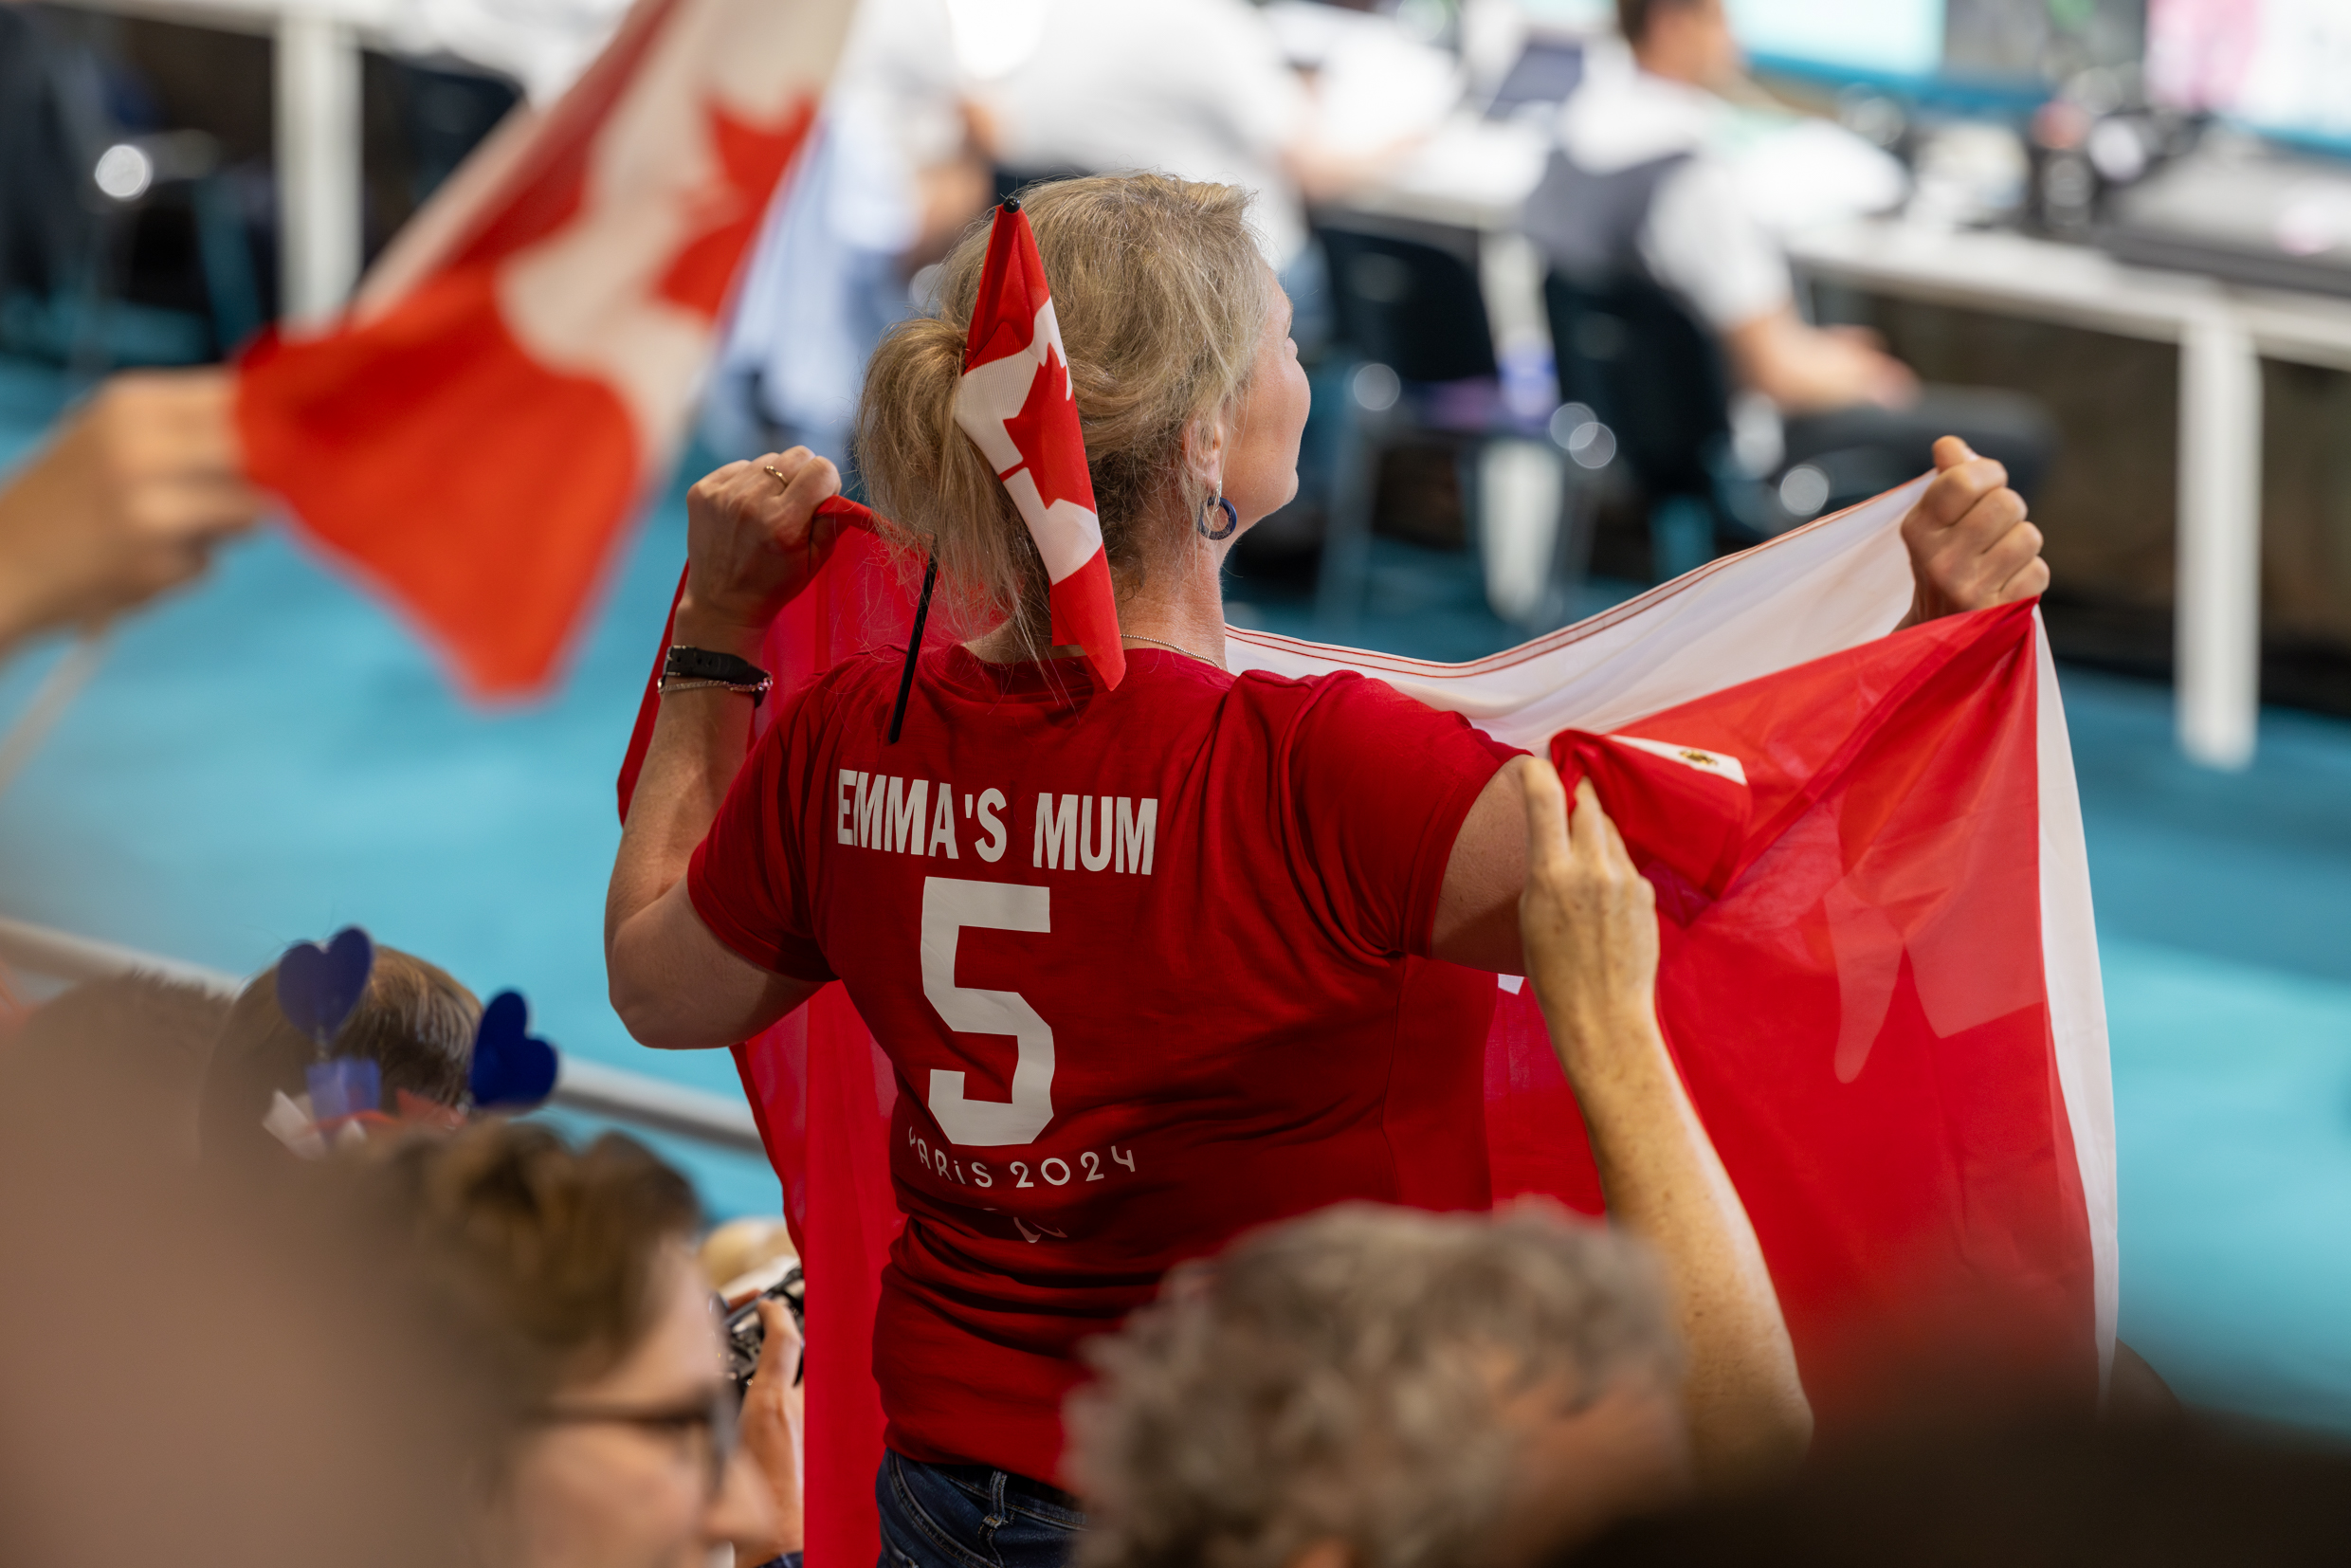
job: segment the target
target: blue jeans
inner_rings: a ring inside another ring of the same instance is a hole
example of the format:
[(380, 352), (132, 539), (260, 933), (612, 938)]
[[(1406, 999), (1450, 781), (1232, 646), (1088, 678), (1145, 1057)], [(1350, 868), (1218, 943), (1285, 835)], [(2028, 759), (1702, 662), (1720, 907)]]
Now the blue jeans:
[(1084, 1520), (1073, 1500), (1048, 1486), (984, 1466), (929, 1465), (886, 1449), (876, 1482), (882, 1541), (879, 1568), (1064, 1568)]

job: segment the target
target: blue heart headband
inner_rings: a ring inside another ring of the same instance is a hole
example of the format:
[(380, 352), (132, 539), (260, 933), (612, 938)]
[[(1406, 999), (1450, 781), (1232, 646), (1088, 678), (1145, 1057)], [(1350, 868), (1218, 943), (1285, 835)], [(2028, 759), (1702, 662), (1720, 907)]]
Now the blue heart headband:
[(551, 1044), (528, 1033), (528, 1006), (520, 993), (509, 989), (495, 995), (484, 1009), (477, 1029), (469, 1078), (470, 1092), (476, 1108), (529, 1109), (545, 1102), (555, 1087), (558, 1074), (558, 1055)]
[(319, 1058), (305, 1069), (306, 1084), (316, 1123), (328, 1124), (377, 1110), (381, 1103), (380, 1066), (370, 1058), (331, 1056), (332, 1047), (363, 998), (373, 969), (375, 948), (363, 929), (352, 925), (341, 930), (324, 945), (304, 941), (290, 945), (279, 958), (274, 980), (280, 1012), (313, 1043)]
[(338, 932), (325, 946), (307, 941), (293, 943), (278, 959), (275, 983), (277, 1003), (282, 1014), (317, 1047), (322, 1060), (357, 1007), (367, 988), (374, 958), (374, 943), (363, 929), (352, 925)]
[[(369, 1058), (329, 1056), (333, 1046), (363, 997), (373, 971), (375, 949), (366, 931), (354, 925), (341, 930), (323, 946), (308, 941), (295, 943), (281, 956), (275, 976), (279, 1009), (317, 1048), (319, 1059), (305, 1073), (318, 1121), (327, 1122), (378, 1109), (381, 1103), (380, 1067)], [(468, 1081), (472, 1102), (478, 1108), (528, 1109), (546, 1102), (560, 1070), (557, 1053), (548, 1042), (528, 1033), (528, 1004), (519, 992), (507, 990), (491, 998), (477, 1026)]]

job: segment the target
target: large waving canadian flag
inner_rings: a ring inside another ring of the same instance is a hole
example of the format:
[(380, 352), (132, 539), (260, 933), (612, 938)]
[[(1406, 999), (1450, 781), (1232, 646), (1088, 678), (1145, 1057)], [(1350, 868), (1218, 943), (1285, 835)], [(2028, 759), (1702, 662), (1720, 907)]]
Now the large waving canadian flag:
[(344, 322), (307, 339), (265, 336), (242, 362), (237, 412), (249, 477), (283, 498), (307, 535), (387, 593), (447, 653), (461, 681), (479, 696), (526, 692), (549, 677), (634, 506), (665, 472), (681, 438), (731, 283), (775, 191), (806, 139), (847, 27), (849, 0), (639, 0), (599, 59), (547, 113), (518, 112), (451, 179), (379, 260)]
[[(2008, 1367), (2094, 1397), (2114, 1341), (2118, 1271), (2113, 1106), (2085, 843), (2056, 676), (2033, 605), (2008, 606), (1888, 633), (1909, 607), (1913, 581), (1899, 525), (1923, 481), (1702, 569), (1581, 624), (1471, 665), (1438, 665), (1229, 628), (1227, 664), (1299, 677), (1356, 669), (1589, 776), (1660, 896), (1660, 1017), (1693, 1100), (1754, 1221), (1824, 1433), (1851, 1431), (1890, 1390), (1881, 1374), (1924, 1347), (1975, 1372)], [(825, 1568), (873, 1561), (883, 1420), (869, 1371), (880, 1273), (900, 1221), (885, 1163), (896, 1073), (837, 984), (735, 1054), (808, 1264), (808, 1562)], [(1501, 977), (1485, 1053), (1485, 1129), (1493, 1194), (1543, 1194), (1597, 1213), (1603, 1197), (1581, 1121), (1527, 987)], [(818, 579), (771, 628), (765, 658), (781, 678), (907, 639), (912, 605), (870, 535), (850, 531)], [(641, 746), (620, 780), (625, 811)]]

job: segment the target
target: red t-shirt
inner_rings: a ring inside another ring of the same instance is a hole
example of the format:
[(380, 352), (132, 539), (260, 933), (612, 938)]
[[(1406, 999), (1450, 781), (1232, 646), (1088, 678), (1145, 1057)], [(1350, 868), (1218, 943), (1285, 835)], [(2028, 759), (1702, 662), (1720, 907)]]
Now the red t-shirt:
[(709, 929), (751, 962), (806, 979), (839, 978), (898, 1072), (890, 1168), (905, 1224), (884, 1277), (874, 1357), (892, 1447), (919, 1460), (975, 1462), (1046, 1479), (1059, 1468), (1062, 1398), (1082, 1376), (1074, 1348), (1150, 1298), (1168, 1267), (1215, 1250), (1241, 1230), (1350, 1197), (1458, 1208), (1487, 1202), (1481, 1070), (1495, 979), (1426, 958), (1447, 858), (1471, 803), (1512, 750), (1376, 683), (1348, 673), (1302, 681), (1225, 671), (1170, 652), (1131, 650), (1121, 689), (1100, 695), (1076, 661), (993, 666), (952, 647), (924, 655), (900, 742), (884, 743), (902, 661), (890, 652), (849, 659), (787, 697), (691, 861), (687, 890)]

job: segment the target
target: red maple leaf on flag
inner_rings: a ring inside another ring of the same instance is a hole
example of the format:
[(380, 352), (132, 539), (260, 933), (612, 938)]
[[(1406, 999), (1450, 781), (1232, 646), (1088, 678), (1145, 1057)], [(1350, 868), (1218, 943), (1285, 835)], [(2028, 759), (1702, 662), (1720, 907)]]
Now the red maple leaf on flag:
[(999, 477), (1006, 478), (1025, 466), (1030, 472), (1046, 507), (1066, 499), (1092, 512), (1094, 501), (1079, 420), (1069, 392), (1067, 371), (1055, 344), (1048, 343), (1045, 362), (1039, 366), (1021, 410), (1004, 420), (1005, 432), (1021, 453), (1023, 463)]

